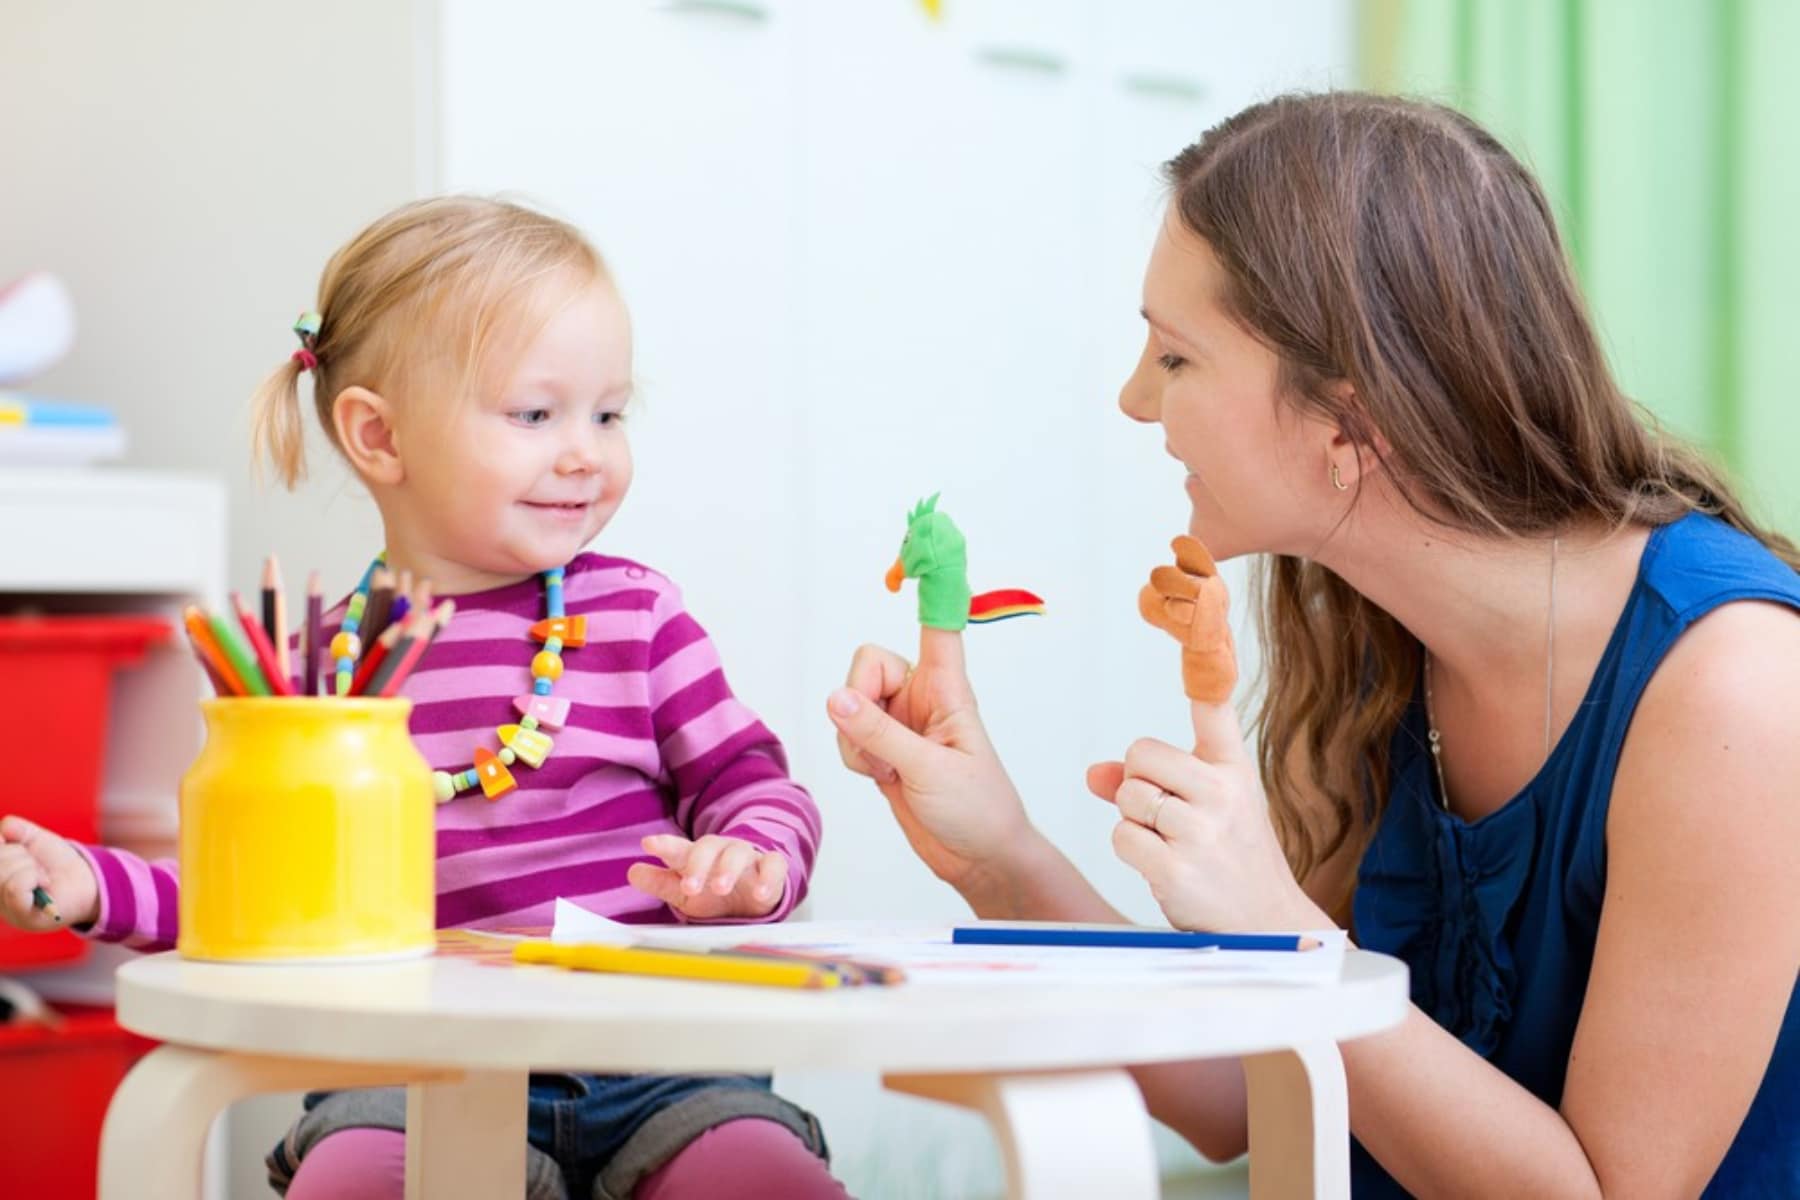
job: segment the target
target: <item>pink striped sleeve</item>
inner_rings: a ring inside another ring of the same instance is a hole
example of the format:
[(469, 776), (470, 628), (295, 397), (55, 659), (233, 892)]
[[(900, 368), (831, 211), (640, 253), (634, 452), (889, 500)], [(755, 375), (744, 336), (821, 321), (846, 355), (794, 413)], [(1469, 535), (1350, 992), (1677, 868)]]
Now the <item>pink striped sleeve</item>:
[(171, 858), (147, 861), (124, 850), (76, 843), (75, 847), (88, 862), (98, 882), (99, 910), (95, 923), (79, 932), (96, 940), (121, 943), (150, 953), (175, 947), (178, 924), (178, 894), (176, 864)]
[(693, 839), (712, 834), (741, 838), (766, 851), (779, 852), (788, 860), (788, 887), (776, 910), (760, 920), (782, 920), (804, 897), (821, 835), (820, 814), (809, 794), (789, 777), (785, 753), (777, 737), (730, 690), (715, 648), (698, 623), (685, 610), (673, 585), (666, 585), (656, 601), (649, 655), (650, 701), (657, 746), (678, 792), (676, 819)]

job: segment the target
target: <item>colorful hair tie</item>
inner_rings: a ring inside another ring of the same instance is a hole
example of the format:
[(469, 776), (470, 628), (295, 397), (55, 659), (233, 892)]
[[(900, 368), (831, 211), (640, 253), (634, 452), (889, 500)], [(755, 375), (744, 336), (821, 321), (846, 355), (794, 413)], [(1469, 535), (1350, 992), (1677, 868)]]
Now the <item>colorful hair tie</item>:
[(291, 358), (300, 362), (305, 370), (315, 370), (318, 366), (318, 360), (315, 354), (309, 349), (303, 348), (294, 352)]

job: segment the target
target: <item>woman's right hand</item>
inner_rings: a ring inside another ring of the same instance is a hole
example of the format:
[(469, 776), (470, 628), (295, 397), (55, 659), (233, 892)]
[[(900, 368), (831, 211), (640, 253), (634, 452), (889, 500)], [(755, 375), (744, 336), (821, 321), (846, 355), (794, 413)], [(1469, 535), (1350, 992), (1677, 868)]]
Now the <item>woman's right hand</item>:
[(838, 732), (839, 753), (847, 767), (876, 781), (914, 851), (938, 877), (967, 895), (983, 876), (1005, 872), (1005, 857), (1027, 845), (1034, 834), (1015, 788), (988, 739), (966, 674), (960, 633), (923, 627), (917, 667), (885, 648), (865, 645), (855, 653), (845, 688), (832, 693), (826, 708)]
[(0, 919), (26, 932), (46, 932), (60, 927), (56, 917), (34, 904), (34, 889), (41, 887), (51, 896), (62, 926), (89, 924), (98, 917), (99, 898), (97, 881), (87, 861), (67, 840), (18, 816), (0, 817)]

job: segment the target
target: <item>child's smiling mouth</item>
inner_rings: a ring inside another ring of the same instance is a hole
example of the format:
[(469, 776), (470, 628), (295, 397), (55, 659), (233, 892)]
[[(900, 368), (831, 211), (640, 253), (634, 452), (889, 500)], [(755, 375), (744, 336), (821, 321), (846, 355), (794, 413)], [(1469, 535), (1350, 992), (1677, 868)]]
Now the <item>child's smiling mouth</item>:
[(594, 505), (595, 501), (540, 501), (526, 500), (520, 502), (524, 507), (553, 519), (576, 520), (584, 517)]

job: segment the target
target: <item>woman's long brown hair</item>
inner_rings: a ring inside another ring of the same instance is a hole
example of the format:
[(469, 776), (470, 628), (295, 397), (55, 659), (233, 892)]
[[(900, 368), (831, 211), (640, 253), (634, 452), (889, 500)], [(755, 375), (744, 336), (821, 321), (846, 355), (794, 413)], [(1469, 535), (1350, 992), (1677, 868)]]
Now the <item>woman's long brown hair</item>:
[[(1752, 534), (1799, 570), (1800, 554), (1788, 540), (1755, 525), (1724, 479), (1697, 451), (1669, 437), (1619, 390), (1603, 355), (1541, 189), (1528, 171), (1477, 123), (1449, 108), (1392, 97), (1340, 92), (1283, 97), (1251, 107), (1217, 126), (1165, 166), (1176, 212), (1217, 254), (1230, 278), (1225, 303), (1233, 318), (1280, 356), (1282, 393), (1293, 403), (1337, 422), (1364, 455), (1374, 453), (1376, 432), (1387, 445), (1385, 470), (1409, 506), (1442, 525), (1486, 537), (1540, 538), (1581, 519), (1658, 526), (1699, 510)], [(1272, 556), (1255, 573), (1266, 685), (1256, 723), (1262, 776), (1289, 860), (1300, 878), (1372, 825), (1388, 792), (1389, 744), (1419, 678), (1421, 646), (1398, 622), (1318, 563), (1299, 557)], [(1301, 812), (1302, 782), (1328, 800), (1327, 815)]]

